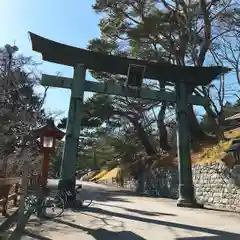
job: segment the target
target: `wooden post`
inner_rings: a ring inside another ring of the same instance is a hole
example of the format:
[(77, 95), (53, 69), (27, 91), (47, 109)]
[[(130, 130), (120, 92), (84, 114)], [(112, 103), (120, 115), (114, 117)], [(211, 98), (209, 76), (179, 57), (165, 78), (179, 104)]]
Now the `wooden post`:
[(68, 114), (68, 118), (66, 134), (66, 138), (64, 148), (62, 161), (61, 168), (61, 180), (59, 183), (59, 188), (68, 188), (72, 193), (75, 198), (75, 181), (76, 163), (78, 150), (78, 146), (80, 131), (81, 122), (83, 109), (84, 85), (85, 78), (86, 72), (84, 65), (80, 64), (75, 67), (74, 72), (74, 77), (72, 83), (71, 96), (70, 101), (70, 105)]
[(24, 226), (24, 221), (25, 203), (25, 198), (27, 194), (28, 184), (28, 178), (29, 168), (28, 163), (25, 159), (23, 167), (22, 184), (20, 185), (22, 185), (20, 193), (20, 205), (18, 214), (17, 223), (17, 224), (16, 228), (21, 231), (23, 230)]
[(2, 212), (2, 216), (7, 216), (7, 209), (8, 197), (8, 193), (4, 199), (3, 198), (2, 209), (3, 207)]
[(19, 193), (20, 184), (18, 183), (16, 183), (15, 186), (15, 191), (14, 204), (15, 208), (17, 206), (17, 202)]
[(46, 148), (44, 151), (44, 156), (42, 166), (41, 180), (41, 184), (43, 188), (46, 188), (47, 186), (48, 173), (49, 167), (49, 152)]

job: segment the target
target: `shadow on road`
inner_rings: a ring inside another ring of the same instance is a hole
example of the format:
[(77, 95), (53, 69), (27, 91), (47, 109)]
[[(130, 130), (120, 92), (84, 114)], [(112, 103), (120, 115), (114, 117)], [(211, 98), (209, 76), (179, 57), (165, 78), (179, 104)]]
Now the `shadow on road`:
[(46, 237), (40, 235), (36, 233), (33, 233), (27, 230), (24, 230), (24, 235), (27, 236), (31, 237), (35, 239), (42, 240), (53, 240), (53, 239)]
[[(110, 211), (99, 207), (92, 206), (88, 208), (79, 210), (83, 214), (91, 216), (96, 219), (96, 218), (100, 218), (104, 223), (107, 222), (107, 218), (111, 218), (114, 217), (118, 218), (117, 221), (121, 218), (123, 222), (127, 220), (136, 221), (144, 223), (148, 223), (166, 227), (187, 230), (191, 232), (196, 232), (214, 235), (216, 236), (189, 237), (177, 238), (175, 240), (184, 240), (182, 239), (191, 240), (219, 240), (230, 239), (228, 240), (240, 239), (240, 234), (233, 233), (225, 231), (184, 224), (179, 223), (175, 222), (170, 222), (151, 218), (151, 216), (154, 217), (162, 215), (172, 216), (176, 216), (176, 215), (169, 213), (153, 212), (149, 211), (139, 210), (118, 206), (108, 204), (107, 201), (116, 202), (132, 202), (126, 197), (133, 196), (139, 196), (131, 191), (119, 189), (106, 189), (94, 187), (92, 192), (97, 192), (93, 199), (96, 200), (98, 205), (109, 206), (114, 208), (120, 208), (130, 213), (129, 214), (116, 212), (114, 210)], [(106, 229), (102, 226), (97, 229), (93, 229), (83, 226), (59, 219), (55, 219), (54, 222), (80, 230), (85, 232), (93, 237), (97, 240), (106, 240), (110, 239), (119, 240), (123, 239), (126, 240), (143, 240), (145, 239), (130, 231), (125, 231), (124, 227), (118, 232), (113, 232)], [(49, 238), (37, 235), (33, 233), (26, 232), (25, 234), (32, 237), (36, 239), (45, 240), (54, 240)], [(54, 226), (50, 231), (58, 231)], [(136, 216), (131, 213), (136, 213), (143, 216)], [(95, 216), (96, 213), (99, 216)]]
[(168, 213), (152, 212), (148, 211), (133, 209), (127, 208), (123, 208), (124, 210), (135, 213), (143, 215), (152, 216), (158, 216), (162, 215), (171, 216), (175, 216), (177, 215)]
[(107, 188), (98, 187), (97, 185), (88, 189), (87, 187), (81, 191), (81, 196), (82, 194), (83, 199), (89, 199), (89, 197), (94, 200), (100, 202), (109, 202), (107, 201), (116, 202), (124, 202), (129, 203), (131, 202), (127, 196), (137, 196), (134, 192), (126, 190), (124, 190), (116, 188)]
[[(97, 196), (92, 199), (99, 202), (108, 202), (106, 201), (115, 202), (123, 202), (130, 203), (131, 201), (122, 197), (121, 197), (118, 195), (111, 195), (107, 193), (102, 193)], [(84, 199), (86, 199), (85, 197)]]
[(107, 206), (111, 207), (118, 208), (122, 209), (126, 211), (135, 213), (148, 216), (159, 216), (163, 215), (168, 216), (177, 216), (177, 215), (169, 213), (155, 212), (141, 210), (135, 209), (130, 208), (122, 207), (117, 206), (108, 204), (98, 203), (98, 205)]
[(182, 239), (187, 239), (191, 240), (204, 239), (202, 240), (211, 239), (220, 239), (218, 240), (225, 239), (237, 239), (235, 240), (240, 239), (240, 234), (233, 233), (214, 229), (195, 226), (178, 223), (164, 221), (162, 220), (153, 219), (149, 218), (145, 218), (137, 216), (120, 213), (116, 212), (112, 212), (104, 209), (94, 207), (90, 207), (90, 208), (82, 211), (84, 211), (106, 215), (113, 217), (121, 218), (136, 221), (155, 224), (173, 228), (177, 228), (186, 230), (193, 231), (210, 234), (215, 235), (217, 236), (212, 237), (201, 237), (195, 238), (197, 237), (187, 238), (178, 238), (179, 240)]
[[(52, 220), (57, 223), (66, 225), (73, 228), (83, 231), (92, 236), (94, 239), (99, 240), (105, 240), (109, 239), (120, 240), (124, 239), (125, 240), (147, 240), (130, 231), (126, 231), (114, 232), (101, 228), (97, 229), (92, 229), (82, 226), (72, 223), (64, 221), (59, 219)], [(33, 237), (34, 239), (43, 240), (55, 240), (47, 237), (44, 237), (34, 233), (32, 233), (26, 230), (24, 233), (27, 236)]]
[(126, 231), (114, 232), (101, 228), (97, 229), (92, 229), (82, 226), (72, 223), (64, 221), (59, 219), (56, 219), (52, 221), (69, 226), (83, 231), (95, 238), (97, 240), (105, 240), (109, 239), (120, 240), (124, 239), (125, 240), (147, 240), (130, 231)]
[[(174, 239), (178, 240), (214, 240), (223, 240), (227, 239), (232, 240), (236, 240), (240, 239), (240, 234), (233, 233), (214, 229), (195, 226), (173, 222), (171, 222), (155, 219), (138, 216), (131, 215), (123, 213), (115, 212), (96, 207), (89, 207), (81, 210), (82, 214), (91, 216), (95, 218), (100, 218), (105, 225), (97, 229), (93, 229), (67, 221), (60, 219), (56, 219), (52, 220), (53, 222), (74, 228), (85, 232), (93, 237), (97, 240), (105, 240), (109, 239), (120, 240), (143, 240), (146, 239), (130, 231), (125, 231), (113, 232), (108, 230), (103, 227), (106, 225), (108, 225), (107, 220), (112, 217), (121, 218), (124, 223), (124, 219), (146, 223), (150, 224), (149, 223), (161, 226), (172, 228), (184, 229), (185, 230), (208, 234), (215, 235), (215, 236), (188, 237), (176, 238)], [(25, 235), (31, 236), (35, 239), (44, 240), (55, 240), (50, 238), (41, 236), (35, 232), (33, 233), (25, 231)], [(57, 226), (52, 226), (50, 231), (58, 231)], [(139, 213), (144, 215), (144, 210), (143, 213), (142, 214), (140, 210)], [(100, 216), (95, 216), (96, 213)]]

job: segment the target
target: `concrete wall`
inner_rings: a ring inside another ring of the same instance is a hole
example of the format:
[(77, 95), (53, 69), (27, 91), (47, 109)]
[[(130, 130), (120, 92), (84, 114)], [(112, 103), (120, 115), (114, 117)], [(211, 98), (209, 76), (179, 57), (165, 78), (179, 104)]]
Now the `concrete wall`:
[[(222, 162), (219, 162), (214, 164), (206, 164), (193, 166), (193, 178), (195, 189), (196, 197), (198, 201), (203, 203), (206, 205), (211, 205), (218, 208), (225, 208), (229, 210), (233, 210), (240, 211), (240, 166), (236, 166), (231, 174), (230, 171)], [(178, 198), (178, 172), (177, 168), (170, 167), (172, 168), (165, 168), (157, 169), (152, 176), (147, 179), (145, 183), (145, 193), (154, 196), (174, 198)], [(128, 181), (125, 186), (128, 188), (134, 189), (136, 185), (134, 181)]]

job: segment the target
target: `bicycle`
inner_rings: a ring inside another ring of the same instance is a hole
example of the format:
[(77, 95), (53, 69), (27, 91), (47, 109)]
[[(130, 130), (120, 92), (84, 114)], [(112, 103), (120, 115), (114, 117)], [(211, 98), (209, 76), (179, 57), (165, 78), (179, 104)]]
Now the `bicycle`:
[[(75, 206), (84, 207), (89, 207), (92, 203), (93, 200), (91, 199), (84, 199), (84, 197), (82, 193), (83, 188), (82, 185), (78, 185), (76, 189), (76, 197), (74, 202)], [(62, 191), (59, 196), (63, 201), (65, 205), (72, 196), (73, 198), (73, 194), (68, 190), (66, 189)]]
[[(31, 211), (34, 214), (39, 214), (39, 213), (44, 217), (48, 218), (53, 219), (60, 216), (64, 211), (64, 203), (63, 199), (62, 199), (57, 196), (53, 196), (49, 195), (50, 196), (44, 196), (42, 200), (35, 194), (31, 194), (31, 195), (26, 196), (25, 201), (25, 208), (27, 211)], [(47, 212), (49, 207), (52, 211), (52, 213)], [(55, 210), (59, 210), (58, 212)]]

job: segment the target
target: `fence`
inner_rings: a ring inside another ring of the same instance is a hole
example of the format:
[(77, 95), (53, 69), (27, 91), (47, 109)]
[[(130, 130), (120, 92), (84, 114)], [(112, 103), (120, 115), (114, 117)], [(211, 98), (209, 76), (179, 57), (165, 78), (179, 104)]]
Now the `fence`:
[[(28, 172), (26, 172), (22, 179), (18, 178), (14, 178), (8, 179), (6, 178), (0, 179), (0, 205), (2, 205), (2, 215), (8, 218), (0, 225), (0, 239), (20, 239), (21, 236), (19, 230), (23, 230), (31, 214), (30, 212), (25, 213), (25, 209), (24, 202), (25, 196), (27, 193), (28, 189), (32, 189), (39, 185), (40, 177), (39, 175), (32, 175), (28, 176)], [(20, 206), (12, 214), (8, 214), (7, 209), (11, 200), (13, 200), (13, 206), (19, 206), (19, 195), (21, 195), (20, 202)], [(6, 233), (9, 229), (13, 225), (17, 226), (10, 236), (7, 237)]]
[(7, 216), (7, 210), (9, 202), (13, 200), (13, 206), (17, 206), (17, 202), (20, 188), (20, 179), (18, 178), (14, 179), (0, 179), (0, 204), (2, 207), (2, 214), (3, 216)]
[[(20, 193), (21, 179), (19, 178), (4, 178), (0, 179), (0, 206), (2, 206), (2, 216), (7, 216), (7, 212), (8, 204), (11, 202), (9, 201), (13, 201), (13, 206), (16, 207), (17, 205), (19, 194)], [(34, 187), (39, 185), (40, 177), (40, 175), (35, 174), (31, 174), (28, 178), (28, 186)]]
[(28, 183), (29, 186), (38, 186), (40, 182), (40, 175), (38, 174), (31, 174), (28, 179), (29, 180)]

